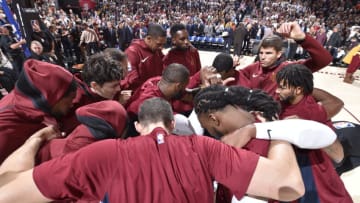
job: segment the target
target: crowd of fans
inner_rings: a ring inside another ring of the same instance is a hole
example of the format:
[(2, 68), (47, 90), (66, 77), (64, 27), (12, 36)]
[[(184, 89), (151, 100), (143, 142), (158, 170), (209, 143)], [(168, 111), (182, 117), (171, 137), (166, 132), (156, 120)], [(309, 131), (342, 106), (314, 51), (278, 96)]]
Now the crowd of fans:
[[(25, 40), (14, 39), (12, 26), (8, 24), (6, 15), (0, 9), (1, 37), (0, 45), (2, 58), (1, 67), (12, 67), (16, 73), (20, 73), (22, 64), (27, 57), (34, 58), (53, 63), (69, 68), (76, 64), (83, 63), (89, 55), (96, 53), (107, 47), (114, 47), (125, 50), (133, 39), (144, 38), (147, 32), (147, 24), (152, 23), (159, 23), (168, 33), (168, 46), (170, 46), (170, 26), (176, 23), (185, 24), (190, 36), (219, 37), (223, 39), (220, 51), (236, 55), (253, 54), (256, 50), (256, 43), (266, 36), (273, 34), (281, 23), (289, 21), (297, 21), (305, 32), (310, 33), (328, 49), (334, 58), (333, 65), (341, 65), (341, 58), (353, 47), (359, 43), (360, 34), (360, 26), (359, 3), (355, 0), (335, 1), (337, 0), (311, 1), (292, 0), (288, 1), (247, 0), (233, 1), (214, 0), (208, 1), (185, 1), (181, 0), (165, 1), (104, 1), (99, 3), (95, 9), (91, 9), (66, 6), (62, 8), (57, 7), (53, 0), (37, 0), (34, 4), (38, 10), (40, 21), (32, 23), (33, 33)], [(284, 40), (285, 54), (289, 60), (307, 56), (296, 43), (290, 40)], [(32, 55), (26, 57), (23, 53), (23, 44), (27, 44), (31, 50)], [(10, 8), (12, 1), (8, 1)]]
[[(353, 202), (339, 175), (360, 165), (359, 151), (357, 147), (359, 125), (344, 121), (337, 125), (330, 120), (344, 107), (344, 102), (334, 95), (314, 87), (313, 74), (331, 64), (338, 65), (343, 61), (349, 65), (343, 82), (353, 83), (353, 74), (360, 64), (359, 4), (355, 1), (267, 1), (263, 0), (215, 1), (101, 1), (97, 6), (81, 3), (79, 8), (51, 0), (37, 0), (34, 4), (36, 15), (27, 18), (25, 13), (18, 22), (25, 29), (24, 38), (19, 36), (11, 12), (17, 13), (11, 0), (7, 0), (0, 15), (0, 60), (0, 124), (0, 187), (0, 198), (8, 202), (26, 199), (36, 201), (65, 200), (91, 200), (109, 202), (135, 202), (139, 199), (154, 201), (161, 199), (172, 202), (214, 202), (213, 180), (218, 181), (215, 198), (217, 202), (230, 202), (232, 198), (242, 198), (245, 194), (282, 201), (323, 202), (336, 199), (342, 202)], [(213, 49), (214, 42), (219, 53), (210, 67), (202, 66), (198, 49)], [(241, 55), (256, 54), (258, 59), (244, 68), (237, 69)], [(324, 128), (323, 133), (307, 131), (316, 128), (296, 120), (295, 117), (314, 121)], [(219, 141), (232, 146), (232, 156)], [(287, 141), (302, 149), (298, 149), (277, 139)], [(44, 187), (55, 181), (59, 187)], [(237, 152), (234, 148), (243, 148), (250, 152)], [(299, 129), (289, 126), (294, 120)], [(105, 139), (114, 139), (107, 142), (92, 143)], [(18, 162), (17, 157), (26, 160), (24, 164)], [(117, 190), (124, 184), (128, 190)], [(300, 131), (301, 139), (293, 136)], [(164, 47), (171, 47), (164, 55)], [(217, 141), (201, 135), (212, 136)], [(96, 185), (89, 191), (88, 185)], [(310, 170), (311, 175), (302, 176)], [(284, 125), (290, 133), (283, 131)], [(344, 132), (347, 127), (354, 130)], [(138, 138), (124, 140), (134, 136)], [(202, 189), (193, 189), (194, 185)], [(238, 161), (250, 163), (245, 165)]]
[[(257, 45), (263, 38), (277, 33), (277, 28), (285, 22), (297, 21), (303, 31), (311, 35), (323, 45), (331, 54), (333, 58), (332, 65), (344, 65), (341, 60), (350, 50), (358, 45), (360, 40), (360, 7), (358, 2), (353, 0), (339, 1), (332, 0), (316, 1), (303, 1), (297, 0), (283, 1), (249, 0), (227, 1), (218, 0), (204, 1), (185, 1), (181, 0), (167, 1), (101, 1), (95, 8), (63, 6), (61, 9), (53, 0), (37, 0), (33, 3), (39, 14), (39, 20), (31, 20), (32, 32), (26, 39), (16, 38), (14, 34), (14, 26), (8, 23), (8, 17), (0, 9), (0, 24), (1, 70), (2, 78), (0, 89), (3, 96), (12, 89), (26, 59), (31, 58), (63, 66), (71, 71), (77, 71), (72, 68), (86, 61), (89, 56), (108, 48), (117, 48), (125, 51), (134, 39), (143, 39), (147, 34), (149, 23), (156, 23), (162, 26), (167, 32), (167, 47), (171, 46), (170, 26), (179, 23), (185, 25), (190, 38), (194, 37), (221, 38), (222, 42), (219, 51), (232, 54), (239, 57), (242, 55), (255, 54), (257, 50)], [(284, 36), (283, 46), (286, 59), (291, 60), (308, 57), (308, 53), (293, 40)], [(193, 45), (198, 48), (212, 48), (199, 43), (193, 40)], [(32, 54), (25, 56), (24, 45), (28, 45)], [(11, 1), (7, 1), (11, 9), (12, 7)]]

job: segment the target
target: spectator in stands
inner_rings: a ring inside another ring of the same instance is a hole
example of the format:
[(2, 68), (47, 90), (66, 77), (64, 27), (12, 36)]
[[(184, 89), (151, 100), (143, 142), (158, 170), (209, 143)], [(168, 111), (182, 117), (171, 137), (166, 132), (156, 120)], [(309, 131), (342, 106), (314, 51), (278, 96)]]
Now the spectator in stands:
[(43, 48), (41, 43), (35, 40), (34, 40), (30, 43), (30, 47), (31, 55), (29, 58), (30, 58), (46, 62), (58, 65), (62, 65), (61, 64), (57, 64), (57, 62), (56, 58), (53, 58), (53, 55), (51, 55), (43, 53)]
[[(0, 50), (0, 67), (8, 68), (9, 69), (13, 70), (13, 66), (11, 62), (1, 49)], [(1, 40), (1, 34), (0, 36), (0, 42)], [(0, 30), (1, 32), (1, 28), (0, 26)]]
[(204, 36), (204, 24), (202, 20), (201, 19), (196, 19), (198, 20), (194, 23), (193, 34), (196, 36)]
[(80, 39), (79, 46), (85, 45), (86, 51), (87, 56), (89, 56), (100, 51), (99, 46), (99, 38), (95, 31), (89, 27), (87, 23), (83, 23), (83, 30)]
[(336, 25), (333, 29), (333, 31), (328, 40), (326, 44), (326, 47), (329, 51), (333, 58), (332, 63), (332, 65), (336, 65), (338, 57), (337, 58), (338, 49), (342, 44), (342, 40), (341, 36), (339, 32), (339, 27), (337, 26)]
[[(39, 21), (35, 20), (33, 21), (32, 22), (32, 27), (33, 31), (31, 35), (31, 39), (32, 41), (34, 40), (38, 41), (42, 44), (44, 53), (55, 54), (55, 38), (50, 35), (49, 30), (42, 30), (40, 26), (41, 26)], [(56, 27), (53, 28), (56, 29)]]
[(80, 47), (78, 46), (80, 42), (81, 30), (81, 22), (77, 21), (76, 23), (75, 21), (75, 25), (74, 27), (72, 23), (69, 24), (70, 38), (71, 44), (75, 54), (76, 58), (76, 63), (79, 63), (77, 64), (84, 62), (84, 57), (82, 54)]
[[(54, 42), (54, 52), (44, 52), (44, 54), (50, 56), (56, 61), (55, 63), (65, 67), (64, 61), (64, 57), (63, 50), (64, 45), (62, 44), (61, 37), (61, 32), (60, 26), (50, 25), (48, 31), (45, 32), (48, 32), (51, 38)], [(68, 68), (67, 66), (66, 68)], [(65, 46), (66, 47), (66, 44)]]
[(124, 41), (125, 35), (124, 31), (125, 21), (123, 20), (121, 20), (116, 27), (117, 39), (119, 46), (119, 50), (120, 48), (123, 52), (127, 47), (124, 50)]
[(129, 47), (134, 37), (134, 35), (132, 25), (132, 21), (129, 19), (125, 20), (127, 21), (124, 20), (120, 22), (117, 30), (119, 45), (121, 50), (124, 51)]
[(242, 54), (243, 47), (244, 41), (248, 31), (245, 27), (243, 23), (239, 23), (234, 32), (234, 38), (233, 42), (234, 46), (234, 55), (240, 57)]
[(40, 42), (39, 42), (35, 40), (31, 42), (30, 45), (31, 54), (31, 58), (42, 61), (46, 61), (45, 60), (42, 54), (43, 54), (43, 47)]
[(18, 41), (13, 33), (13, 30), (11, 25), (9, 24), (5, 24), (7, 25), (2, 26), (0, 32), (1, 30), (1, 33), (0, 46), (6, 55), (8, 60), (11, 62), (15, 73), (19, 75), (22, 70), (22, 67), (25, 60), (25, 57), (22, 45), (26, 44), (26, 40), (24, 39), (20, 39), (22, 40)]
[(0, 69), (0, 100), (11, 92), (14, 88), (17, 80), (18, 75), (13, 70), (3, 66), (1, 66)]
[[(72, 62), (73, 58), (72, 43), (71, 45), (70, 36), (70, 31), (71, 29), (66, 26), (64, 25), (66, 24), (61, 24), (59, 29), (58, 30), (60, 37), (60, 41), (63, 51), (65, 57), (65, 61), (68, 62)], [(62, 51), (59, 52), (62, 53)]]
[(229, 21), (231, 22), (226, 23), (224, 29), (224, 30), (222, 34), (223, 40), (224, 38), (224, 43), (223, 52), (228, 53), (230, 53), (230, 48), (232, 47), (233, 43), (234, 36), (233, 25), (232, 27), (233, 22)]
[(326, 33), (326, 29), (323, 27), (321, 27), (316, 34), (315, 38), (321, 45), (325, 46), (327, 39)]
[(212, 21), (208, 19), (206, 22), (205, 26), (204, 27), (204, 35), (207, 37), (215, 37), (214, 31), (214, 27)]
[(221, 36), (224, 31), (225, 27), (225, 22), (222, 18), (219, 22), (218, 21), (215, 27), (215, 32), (216, 36)]
[(252, 29), (252, 24), (248, 23), (246, 26), (246, 29), (247, 31), (244, 39), (243, 48), (242, 48), (244, 53), (247, 53), (245, 54), (250, 55), (252, 52), (252, 50), (250, 50), (251, 38), (251, 31), (253, 28)]
[(113, 48), (118, 44), (117, 40), (117, 36), (116, 31), (111, 21), (107, 21), (106, 23), (106, 27), (103, 31), (104, 40), (107, 47), (108, 48)]

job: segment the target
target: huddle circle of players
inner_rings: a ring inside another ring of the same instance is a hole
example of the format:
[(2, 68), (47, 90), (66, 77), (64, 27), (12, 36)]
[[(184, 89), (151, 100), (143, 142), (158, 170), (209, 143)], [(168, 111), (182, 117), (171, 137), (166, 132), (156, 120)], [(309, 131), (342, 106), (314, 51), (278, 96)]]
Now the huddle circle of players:
[[(227, 54), (220, 54), (215, 58), (211, 67), (201, 67), (198, 50), (191, 45), (185, 26), (180, 24), (173, 25), (170, 30), (173, 46), (165, 56), (161, 53), (166, 40), (166, 33), (159, 24), (149, 24), (147, 36), (143, 39), (133, 40), (124, 53), (116, 49), (109, 49), (89, 57), (80, 74), (72, 74), (62, 67), (33, 59), (26, 60), (15, 89), (0, 101), (0, 120), (2, 124), (0, 135), (1, 182), (0, 197), (9, 202), (29, 198), (35, 201), (69, 200), (90, 200), (99, 201), (107, 198), (112, 202), (163, 202), (213, 202), (212, 180), (219, 182), (216, 198), (223, 201), (231, 201), (232, 195), (239, 199), (246, 194), (282, 201), (302, 200), (308, 202), (319, 201), (327, 203), (329, 199), (337, 199), (342, 202), (353, 202), (338, 175), (357, 166), (359, 153), (352, 144), (358, 141), (348, 129), (358, 129), (357, 125), (347, 122), (332, 124), (331, 119), (342, 107), (343, 101), (322, 90), (314, 88), (312, 73), (328, 65), (333, 57), (314, 39), (303, 32), (296, 22), (282, 24), (277, 31), (280, 36), (275, 35), (264, 38), (259, 47), (259, 60), (240, 70), (235, 69), (239, 62)], [(282, 40), (281, 36), (291, 38), (308, 51), (310, 58), (302, 61), (290, 62), (282, 58)], [(30, 161), (13, 168), (14, 162), (22, 155)], [(309, 123), (299, 119), (278, 121), (293, 116), (303, 119), (317, 121)], [(66, 137), (49, 139), (60, 131), (66, 133)], [(202, 132), (215, 138), (191, 135)], [(311, 170), (310, 176), (302, 177), (300, 171), (305, 172)], [(324, 139), (313, 140), (315, 134), (323, 135)], [(286, 123), (293, 128), (278, 130)], [(23, 174), (18, 176), (9, 176), (9, 172)], [(25, 186), (19, 187), (19, 181), (25, 181)], [(175, 136), (171, 133), (182, 134), (191, 136)], [(307, 134), (307, 139), (296, 138)], [(127, 71), (128, 61), (132, 69)], [(282, 192), (282, 186), (289, 189)], [(338, 138), (330, 127), (338, 133)], [(48, 187), (55, 183), (58, 187)], [(294, 149), (288, 142), (295, 145)]]

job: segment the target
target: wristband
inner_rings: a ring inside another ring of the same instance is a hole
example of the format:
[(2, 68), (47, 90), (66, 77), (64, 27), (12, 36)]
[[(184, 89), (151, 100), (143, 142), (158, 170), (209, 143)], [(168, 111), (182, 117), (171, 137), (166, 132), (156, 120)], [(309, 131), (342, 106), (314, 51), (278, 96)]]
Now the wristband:
[(256, 139), (275, 140), (283, 140), (295, 145), (300, 148), (311, 149), (317, 149), (326, 147), (332, 144), (336, 139), (336, 134), (332, 129), (325, 125), (315, 121), (298, 119), (290, 119), (286, 120), (276, 121), (261, 123), (255, 123), (256, 129)]

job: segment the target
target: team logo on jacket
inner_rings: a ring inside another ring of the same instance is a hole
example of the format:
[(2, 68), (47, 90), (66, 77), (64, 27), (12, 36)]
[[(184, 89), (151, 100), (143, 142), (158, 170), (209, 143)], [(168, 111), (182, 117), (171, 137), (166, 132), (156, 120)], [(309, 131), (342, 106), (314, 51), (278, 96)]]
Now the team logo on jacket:
[(166, 141), (164, 141), (164, 135), (162, 133), (158, 133), (160, 134), (157, 134), (157, 142), (158, 144), (162, 144)]
[(149, 57), (149, 56), (141, 60), (141, 63), (144, 63)]

